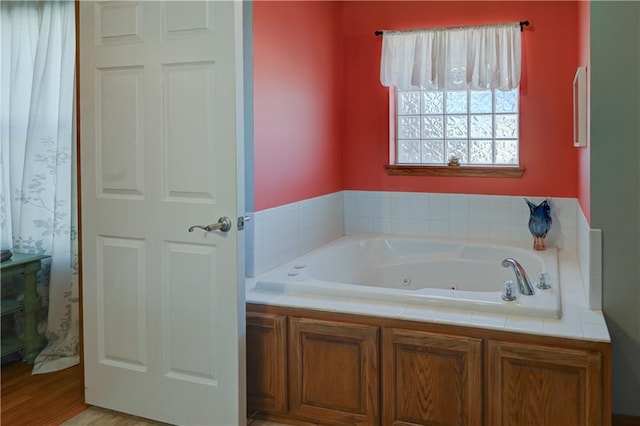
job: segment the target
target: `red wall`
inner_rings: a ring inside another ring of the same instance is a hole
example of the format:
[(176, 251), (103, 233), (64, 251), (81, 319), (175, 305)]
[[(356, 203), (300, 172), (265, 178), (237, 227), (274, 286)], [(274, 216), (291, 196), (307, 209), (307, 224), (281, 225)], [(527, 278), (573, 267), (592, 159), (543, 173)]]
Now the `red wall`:
[(342, 190), (342, 108), (343, 102), (341, 90), (342, 61), (340, 17), (340, 2), (268, 2), (256, 1), (253, 10), (254, 28), (254, 207), (256, 211)]
[[(254, 207), (257, 211), (345, 189), (356, 190), (417, 191), (479, 194), (577, 197), (580, 191), (581, 206), (588, 205), (588, 150), (572, 148), (572, 82), (576, 68), (584, 57), (581, 51), (585, 42), (579, 36), (589, 30), (579, 30), (579, 2), (491, 1), (447, 2), (419, 1), (318, 1), (265, 2), (257, 0), (254, 4)], [(532, 23), (523, 34), (523, 69), (520, 112), (520, 160), (526, 171), (522, 179), (497, 178), (425, 177), (388, 176), (383, 168), (388, 162), (389, 107), (388, 90), (379, 83), (381, 38), (374, 36), (374, 30), (469, 25), (527, 20)]]
[[(585, 216), (589, 224), (590, 222), (590, 144), (588, 135), (587, 140), (587, 147), (578, 149), (578, 192), (577, 196), (581, 209)], [(579, 65), (587, 67), (587, 81), (590, 81), (590, 4), (589, 0), (578, 3), (578, 39)], [(588, 94), (587, 97), (588, 102), (587, 111), (587, 133), (589, 136), (590, 130), (590, 83), (587, 87)]]
[[(350, 1), (342, 3), (345, 119), (344, 138), (344, 188), (351, 190), (379, 190), (441, 192), (479, 194), (577, 197), (577, 154), (572, 145), (572, 82), (578, 59), (577, 36), (577, 2), (525, 2), (521, 1), (419, 2), (365, 2)], [(523, 32), (523, 73), (521, 85), (520, 126), (520, 163), (527, 169), (522, 179), (494, 178), (388, 176), (383, 167), (388, 161), (388, 90), (379, 83), (381, 37), (374, 37), (374, 31), (382, 29), (404, 29), (443, 26), (469, 25), (527, 20), (532, 24)]]

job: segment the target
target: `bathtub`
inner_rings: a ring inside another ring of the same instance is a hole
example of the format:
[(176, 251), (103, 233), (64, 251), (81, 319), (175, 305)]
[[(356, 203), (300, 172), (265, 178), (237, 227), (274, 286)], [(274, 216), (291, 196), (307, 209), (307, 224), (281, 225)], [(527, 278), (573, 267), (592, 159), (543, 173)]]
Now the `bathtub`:
[[(561, 301), (557, 249), (538, 252), (518, 246), (439, 239), (376, 234), (345, 236), (257, 277), (255, 290), (278, 293), (314, 295), (403, 303), (438, 308), (444, 307), (502, 314), (556, 319), (561, 317)], [(501, 296), (503, 283), (507, 280), (515, 280), (513, 269), (501, 267), (501, 261), (508, 257), (516, 259), (525, 269), (535, 290), (535, 295), (527, 296), (518, 293), (515, 301), (504, 301)], [(541, 290), (536, 287), (539, 272), (547, 272), (551, 289)]]

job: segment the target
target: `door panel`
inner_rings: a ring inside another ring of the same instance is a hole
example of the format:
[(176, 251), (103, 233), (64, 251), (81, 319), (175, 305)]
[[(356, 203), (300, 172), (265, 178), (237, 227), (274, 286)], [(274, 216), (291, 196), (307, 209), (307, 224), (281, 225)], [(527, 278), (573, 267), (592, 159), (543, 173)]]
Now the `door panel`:
[(84, 344), (86, 401), (91, 404), (175, 424), (233, 425), (242, 423), (245, 413), (244, 349), (241, 336), (244, 331), (244, 301), (242, 245), (235, 224), (229, 232), (186, 231), (193, 225), (210, 225), (223, 216), (236, 218), (242, 211), (241, 161), (242, 128), (241, 75), (241, 2), (85, 2), (80, 3), (80, 140), (81, 154)]
[(489, 423), (493, 425), (596, 425), (607, 424), (603, 417), (603, 377), (603, 361), (601, 352), (578, 349), (551, 347), (496, 341), (488, 341), (488, 377), (489, 383), (488, 415)]
[[(203, 146), (201, 140), (215, 140), (215, 129), (211, 118), (214, 113), (213, 102), (215, 95), (215, 64), (211, 62), (204, 63), (174, 64), (163, 66), (163, 91), (165, 101), (163, 111), (163, 139), (164, 169), (164, 200), (200, 202), (215, 204), (217, 183), (215, 169), (210, 167), (210, 160), (216, 157), (215, 144)], [(189, 110), (189, 115), (183, 112)], [(189, 138), (184, 137), (190, 134)]]
[[(104, 197), (141, 199), (144, 195), (144, 153), (142, 87), (143, 67), (116, 67), (96, 69), (96, 110), (97, 124), (96, 141), (99, 160), (96, 165), (99, 194)], [(119, 118), (123, 116), (128, 118), (123, 121)]]
[(247, 312), (247, 388), (249, 411), (259, 410), (267, 412), (283, 414), (287, 414), (287, 375), (288, 369), (287, 354), (287, 317), (283, 315), (276, 315), (251, 312)]
[[(98, 355), (104, 364), (146, 373), (147, 361), (145, 342), (147, 329), (144, 315), (146, 302), (145, 255), (145, 246), (144, 241), (136, 239), (103, 237), (98, 235), (97, 261), (98, 265), (97, 284), (97, 293)], [(120, 299), (128, 301), (127, 305), (121, 304), (117, 310), (111, 309)]]
[(293, 317), (289, 318), (289, 408), (292, 415), (314, 419), (320, 419), (328, 424), (380, 425), (379, 412), (379, 387), (378, 370), (379, 360), (378, 327), (358, 324), (353, 324)]
[(482, 375), (482, 340), (470, 337), (439, 334), (429, 332), (384, 328), (383, 333), (383, 349), (382, 386), (388, 394), (383, 398), (383, 425), (407, 426), (428, 424), (447, 425), (479, 425), (483, 424)]
[(172, 242), (164, 242), (164, 261), (163, 288), (164, 298), (163, 321), (164, 343), (164, 370), (167, 377), (213, 386), (217, 386), (218, 368), (216, 361), (221, 357), (216, 352), (216, 337), (215, 322), (219, 315), (217, 307), (220, 302), (217, 288), (209, 284), (215, 281), (218, 271), (216, 247), (204, 245), (183, 244)]

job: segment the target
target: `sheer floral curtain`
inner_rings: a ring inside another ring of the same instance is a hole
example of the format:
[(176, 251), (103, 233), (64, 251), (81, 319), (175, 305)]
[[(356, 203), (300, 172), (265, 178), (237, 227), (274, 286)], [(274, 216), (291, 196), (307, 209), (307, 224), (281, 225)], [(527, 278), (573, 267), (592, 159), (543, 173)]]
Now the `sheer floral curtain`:
[(509, 90), (516, 88), (520, 84), (521, 64), (521, 27), (519, 22), (501, 24), (464, 27), (438, 28), (407, 31), (383, 31), (383, 40), (380, 78), (384, 86), (395, 86), (403, 90), (422, 87), (427, 90), (490, 90), (494, 89)]
[(50, 265), (46, 268), (40, 290), (44, 300), (48, 302), (48, 314), (46, 331), (47, 345), (36, 359), (33, 373), (43, 373), (58, 370), (79, 363), (79, 354), (77, 224), (75, 165), (76, 160), (74, 123), (75, 13), (73, 1), (1, 1), (0, 5), (1, 27), (0, 100), (1, 104), (0, 129), (1, 146), (0, 157), (2, 168), (0, 175), (1, 196), (0, 203), (1, 246), (18, 251), (51, 255)]

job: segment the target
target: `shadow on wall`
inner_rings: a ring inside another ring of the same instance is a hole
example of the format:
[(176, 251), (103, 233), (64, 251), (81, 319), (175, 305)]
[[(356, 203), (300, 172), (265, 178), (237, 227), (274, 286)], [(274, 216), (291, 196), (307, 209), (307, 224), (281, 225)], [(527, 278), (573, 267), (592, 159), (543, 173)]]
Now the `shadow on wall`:
[[(622, 328), (605, 312), (605, 318), (612, 342), (612, 349), (621, 355), (614, 359), (617, 364), (616, 368), (612, 368), (612, 382), (626, 382), (628, 386), (623, 389), (619, 387), (612, 387), (612, 399), (621, 406), (637, 406), (640, 401), (640, 365), (639, 360), (631, 355), (640, 353), (640, 341), (637, 341)], [(630, 424), (640, 425), (640, 417), (637, 417), (635, 423)], [(614, 425), (619, 423), (614, 422)]]
[(559, 241), (563, 233), (563, 225), (560, 219), (561, 213), (563, 213), (561, 206), (551, 198), (549, 198), (551, 209), (552, 224), (547, 235), (547, 247), (558, 247)]

